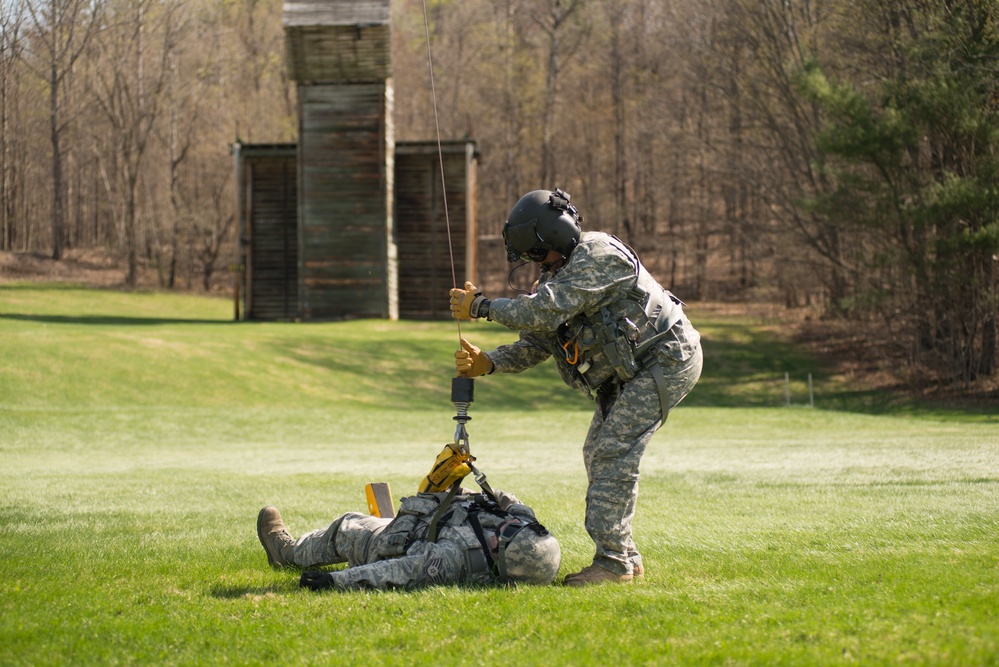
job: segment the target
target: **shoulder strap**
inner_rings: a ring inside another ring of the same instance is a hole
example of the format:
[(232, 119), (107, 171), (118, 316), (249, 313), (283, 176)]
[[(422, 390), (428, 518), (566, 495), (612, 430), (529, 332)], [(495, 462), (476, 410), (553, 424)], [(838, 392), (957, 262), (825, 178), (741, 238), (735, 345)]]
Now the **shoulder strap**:
[(431, 542), (436, 542), (438, 537), (438, 527), (442, 518), (447, 511), (458, 492), (461, 487), (460, 480), (453, 483), (447, 495), (441, 502), (434, 514), (429, 525), (427, 539)]
[(499, 504), (494, 492), (488, 482), (487, 483), (486, 475), (479, 470), (472, 462), (467, 463), (472, 470), (475, 482), (479, 485), (482, 490), (494, 503)]
[(478, 519), (477, 512), (469, 512), (468, 520), (481, 546), (490, 574), (496, 579), (498, 571), (496, 562), (492, 555), (491, 549), (481, 524)]
[(635, 272), (637, 277), (637, 275), (641, 264), (637, 254), (629, 245), (617, 237), (609, 234), (608, 236), (614, 241), (610, 244), (616, 246), (618, 250), (627, 255), (634, 267)]

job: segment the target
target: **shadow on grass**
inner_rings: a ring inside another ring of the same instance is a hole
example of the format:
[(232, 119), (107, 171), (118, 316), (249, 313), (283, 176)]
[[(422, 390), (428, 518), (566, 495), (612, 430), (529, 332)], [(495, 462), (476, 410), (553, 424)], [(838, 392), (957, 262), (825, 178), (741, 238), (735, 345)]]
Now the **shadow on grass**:
[(56, 315), (32, 315), (17, 313), (6, 313), (0, 312), (0, 319), (51, 324), (91, 325), (108, 326), (151, 326), (181, 324), (237, 324), (233, 321), (228, 319), (197, 319), (117, 316), (87, 315), (70, 316)]
[[(805, 389), (809, 373), (816, 385), (826, 380), (829, 373), (797, 346), (748, 324), (708, 322), (702, 329), (702, 344), (705, 359), (703, 373), (697, 385), (684, 402), (686, 406), (709, 407), (778, 407), (786, 403), (785, 388), (785, 373), (799, 392)], [(806, 395), (793, 397), (799, 402), (808, 402)]]
[[(454, 345), (448, 340), (414, 339), (401, 329), (397, 334), (381, 332), (374, 339), (361, 341), (331, 338), (326, 340), (291, 337), (268, 341), (272, 354), (292, 361), (296, 364), (313, 366), (340, 375), (348, 375), (351, 387), (360, 395), (377, 397), (382, 404), (396, 406), (402, 409), (436, 409), (450, 402), (451, 380), (454, 374), (453, 357)], [(563, 385), (553, 362), (549, 361), (522, 374), (508, 374), (476, 379), (475, 399), (487, 403), (494, 409), (524, 411), (539, 409), (563, 410), (586, 410), (591, 407), (581, 393)]]
[[(227, 325), (219, 343), (220, 355), (232, 350), (237, 359), (250, 349), (263, 372), (285, 359), (291, 367), (311, 367), (326, 372), (331, 394), (338, 405), (397, 407), (401, 410), (436, 410), (449, 404), (455, 342), (449, 322), (387, 322), (383, 320), (303, 323), (276, 323), (197, 317), (206, 311), (183, 311), (171, 303), (150, 312), (158, 316), (130, 315), (131, 307), (115, 302), (108, 306), (126, 314), (48, 314), (31, 312), (34, 299), (21, 299), (16, 313), (0, 313), (0, 320), (42, 324), (105, 327), (148, 327), (191, 326), (196, 335), (198, 325)], [(789, 402), (795, 406), (809, 405), (813, 397), (816, 409), (864, 413), (941, 417), (964, 415), (999, 421), (999, 398), (981, 405), (923, 403), (903, 390), (870, 389), (836, 376), (834, 367), (824, 365), (779, 330), (767, 330), (754, 321), (707, 314), (695, 316), (694, 325), (701, 331), (705, 360), (702, 378), (682, 405), (693, 407), (736, 408), (783, 407)], [(521, 374), (499, 374), (478, 379), (475, 400), (494, 411), (591, 411), (592, 405), (581, 392), (564, 386), (552, 360)], [(478, 327), (465, 334), (484, 349), (516, 340), (516, 334), (497, 325)], [(2, 291), (63, 291), (66, 285), (0, 285)], [(206, 337), (222, 333), (222, 329), (206, 330)]]
[(219, 599), (240, 599), (248, 597), (252, 597), (263, 596), (280, 593), (287, 593), (298, 588), (298, 584), (289, 582), (287, 585), (275, 584), (267, 586), (228, 586), (216, 585), (212, 587), (209, 593), (212, 597)]

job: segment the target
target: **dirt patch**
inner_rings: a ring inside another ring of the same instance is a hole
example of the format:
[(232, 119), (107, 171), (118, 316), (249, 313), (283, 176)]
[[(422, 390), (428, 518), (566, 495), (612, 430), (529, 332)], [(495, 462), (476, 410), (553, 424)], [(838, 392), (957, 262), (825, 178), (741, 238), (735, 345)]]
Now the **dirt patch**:
[(59, 260), (37, 253), (0, 252), (0, 283), (21, 282), (63, 282), (103, 288), (124, 286), (125, 280), (125, 273), (111, 257), (95, 251), (78, 251), (72, 250), (67, 252), (64, 259)]
[[(109, 252), (98, 249), (72, 249), (66, 251), (63, 259), (53, 260), (50, 256), (40, 253), (0, 252), (0, 284), (15, 282), (62, 283), (109, 289), (128, 289), (125, 280), (126, 272), (124, 266)], [(150, 290), (161, 289), (156, 270), (140, 263), (135, 289)], [(232, 292), (232, 274), (227, 271), (218, 271), (213, 275), (211, 294), (227, 294)], [(200, 278), (193, 279), (186, 278), (179, 281), (175, 290), (203, 294)]]
[(890, 402), (907, 403), (915, 401), (940, 408), (986, 410), (999, 408), (999, 377), (980, 380), (970, 385), (948, 381), (929, 369), (913, 365), (911, 344), (886, 338), (879, 322), (847, 322), (839, 320), (816, 319), (799, 323), (792, 328), (795, 342), (805, 347), (828, 368), (852, 387), (869, 392), (880, 392), (891, 398)]
[(696, 303), (691, 308), (720, 315), (745, 318), (785, 339), (805, 348), (833, 378), (859, 392), (880, 394), (883, 404), (906, 404), (914, 402), (945, 409), (969, 409), (983, 411), (999, 410), (999, 377), (981, 380), (970, 386), (943, 381), (926, 370), (915, 368), (904, 345), (885, 336), (881, 323), (845, 321), (825, 318), (814, 308), (789, 308), (773, 303)]

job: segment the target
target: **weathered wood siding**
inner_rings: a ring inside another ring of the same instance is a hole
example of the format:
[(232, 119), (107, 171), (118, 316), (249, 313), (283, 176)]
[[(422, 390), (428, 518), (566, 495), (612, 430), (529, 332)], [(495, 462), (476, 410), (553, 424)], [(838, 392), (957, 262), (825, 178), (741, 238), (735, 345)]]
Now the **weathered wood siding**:
[(283, 12), (286, 52), (290, 78), (300, 82), (360, 82), (391, 78), (391, 44), (389, 0), (309, 0), (300, 2), (285, 2)]
[(290, 78), (300, 82), (364, 82), (391, 77), (390, 30), (388, 26), (360, 27), (356, 26), (314, 27), (286, 28), (286, 53)]
[[(450, 319), (447, 291), (454, 285), (451, 263), (452, 251), (454, 259), (454, 274), (459, 284), (476, 279), (475, 182), (476, 162), (473, 142), (457, 141), (444, 143), (442, 150), (448, 216), (445, 216), (444, 197), (441, 185), (441, 169), (436, 142), (398, 142), (396, 146), (395, 167), (395, 219), (396, 241), (399, 257), (399, 316), (406, 319), (439, 320)], [(448, 217), (450, 221), (450, 246), (448, 239)]]
[(390, 19), (390, 0), (289, 0), (283, 3), (282, 24), (287, 27), (324, 25), (328, 26), (339, 25), (363, 25), (388, 24)]
[(246, 319), (269, 320), (290, 320), (299, 317), (298, 282), (298, 244), (296, 150), (294, 145), (241, 146), (242, 178), (240, 183), (243, 217), (241, 222), (244, 262), (244, 315)]
[(396, 258), (391, 236), (391, 160), (393, 149), (390, 116), (391, 87), (390, 83), (299, 85), (299, 269), (302, 318), (313, 320), (362, 317), (397, 318)]

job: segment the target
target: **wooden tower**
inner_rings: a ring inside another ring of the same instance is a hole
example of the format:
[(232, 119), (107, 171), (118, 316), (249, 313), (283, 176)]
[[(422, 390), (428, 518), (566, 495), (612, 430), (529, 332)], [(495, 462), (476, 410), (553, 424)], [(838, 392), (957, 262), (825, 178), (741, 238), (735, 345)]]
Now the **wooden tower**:
[[(299, 144), (234, 144), (237, 187), (243, 317), (256, 320), (325, 320), (364, 317), (450, 320), (446, 294), (452, 282), (451, 257), (458, 282), (477, 279), (476, 194), (477, 153), (474, 140), (444, 141), (439, 151), (436, 141), (394, 142), (392, 125), (388, 0), (309, 0), (284, 3), (284, 22), (289, 72), (298, 85)], [(446, 189), (447, 217), (441, 180), (442, 161)]]
[(298, 270), (300, 317), (309, 320), (373, 317), (394, 319), (398, 317), (397, 259), (393, 230), (393, 146), (389, 0), (305, 0), (285, 3), (283, 16), (289, 74), (298, 85)]

